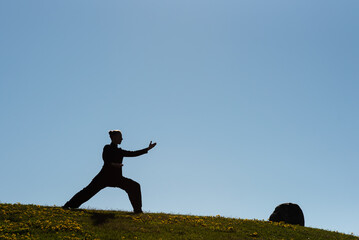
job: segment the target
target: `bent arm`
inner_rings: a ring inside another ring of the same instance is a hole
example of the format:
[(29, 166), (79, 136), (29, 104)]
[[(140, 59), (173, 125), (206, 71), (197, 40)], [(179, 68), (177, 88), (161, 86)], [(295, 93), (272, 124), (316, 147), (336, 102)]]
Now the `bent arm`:
[(124, 165), (121, 163), (112, 163), (114, 162), (110, 163), (113, 167), (120, 168)]

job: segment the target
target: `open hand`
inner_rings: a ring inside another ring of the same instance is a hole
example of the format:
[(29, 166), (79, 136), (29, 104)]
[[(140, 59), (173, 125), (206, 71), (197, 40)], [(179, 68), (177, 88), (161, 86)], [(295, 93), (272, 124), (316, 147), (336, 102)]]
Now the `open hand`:
[(147, 149), (150, 150), (154, 147), (155, 147), (157, 143), (152, 143), (152, 141), (151, 141)]

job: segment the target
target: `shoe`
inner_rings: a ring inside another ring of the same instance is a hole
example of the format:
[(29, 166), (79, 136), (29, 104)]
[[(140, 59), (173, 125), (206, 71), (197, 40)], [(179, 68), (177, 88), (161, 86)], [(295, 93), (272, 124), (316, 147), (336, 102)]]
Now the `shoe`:
[(140, 208), (140, 210), (134, 210), (134, 214), (143, 214), (143, 212)]
[(62, 205), (62, 209), (66, 210), (70, 210), (77, 209), (76, 207), (71, 207), (66, 204), (63, 206)]

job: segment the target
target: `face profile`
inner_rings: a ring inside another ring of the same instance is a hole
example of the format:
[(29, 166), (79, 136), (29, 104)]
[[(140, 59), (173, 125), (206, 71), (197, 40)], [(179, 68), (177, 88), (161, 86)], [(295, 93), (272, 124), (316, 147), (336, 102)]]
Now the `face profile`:
[(122, 136), (122, 132), (119, 130), (112, 130), (110, 131), (109, 132), (109, 133), (112, 143), (117, 144), (121, 144), (122, 140), (123, 140)]

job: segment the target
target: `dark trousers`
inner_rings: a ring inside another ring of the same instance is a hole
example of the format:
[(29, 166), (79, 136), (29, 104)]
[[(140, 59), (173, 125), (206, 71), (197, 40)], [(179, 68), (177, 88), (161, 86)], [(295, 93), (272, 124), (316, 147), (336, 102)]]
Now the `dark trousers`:
[(123, 189), (128, 195), (133, 208), (135, 212), (142, 212), (141, 207), (142, 209), (142, 202), (140, 184), (136, 182), (131, 179), (123, 177), (123, 176), (110, 177), (109, 178), (107, 174), (100, 172), (91, 182), (89, 185), (76, 194), (66, 203), (64, 207), (77, 208), (82, 204), (87, 201), (97, 193), (101, 190), (106, 187), (117, 187)]

